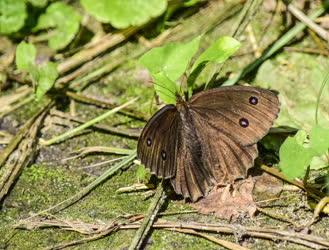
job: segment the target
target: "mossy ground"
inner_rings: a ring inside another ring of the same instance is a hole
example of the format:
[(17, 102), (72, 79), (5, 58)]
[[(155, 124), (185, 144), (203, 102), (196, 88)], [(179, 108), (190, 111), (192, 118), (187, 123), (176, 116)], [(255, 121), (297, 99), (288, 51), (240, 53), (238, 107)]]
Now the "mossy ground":
[[(25, 169), (3, 204), (0, 216), (0, 248), (13, 249), (41, 249), (64, 242), (80, 239), (83, 236), (75, 232), (65, 231), (58, 228), (31, 230), (18, 230), (12, 231), (12, 225), (18, 221), (68, 198), (76, 193), (91, 182), (109, 166), (85, 170), (81, 167), (107, 159), (116, 157), (107, 155), (93, 155), (64, 162), (62, 161), (71, 152), (86, 146), (113, 146), (134, 149), (137, 141), (95, 131), (90, 132), (70, 139), (62, 143), (40, 149), (40, 153), (35, 163)], [(79, 220), (86, 222), (107, 222), (127, 214), (145, 213), (150, 203), (150, 199), (144, 200), (141, 193), (118, 194), (115, 190), (138, 183), (135, 166), (120, 172), (102, 184), (77, 203), (57, 214), (58, 219)], [(131, 60), (124, 65), (99, 81), (90, 85), (83, 93), (104, 98), (112, 99), (119, 104), (137, 96), (141, 99), (130, 107), (149, 116), (157, 109), (153, 99), (154, 93), (152, 87), (136, 77), (141, 69), (136, 60)], [(154, 230), (146, 245), (147, 249), (221, 249), (216, 245), (206, 240), (194, 236), (162, 230)], [(272, 212), (291, 219), (299, 225), (312, 217), (312, 211), (307, 206), (305, 195), (299, 192), (286, 192), (280, 195), (289, 197), (278, 200), (276, 205), (272, 207)], [(75, 249), (127, 249), (134, 234), (134, 230), (118, 231), (102, 239), (73, 247)], [(224, 77), (229, 72), (236, 72), (243, 67), (255, 57), (250, 52), (251, 46), (245, 34), (241, 41), (246, 44), (239, 52), (242, 56), (235, 57), (226, 64), (221, 73)], [(252, 238), (246, 238), (243, 245), (257, 249), (304, 249), (303, 247), (282, 241), (268, 241)], [(239, 221), (243, 226), (271, 227), (278, 226), (288, 229), (288, 224), (261, 214), (253, 218), (245, 218)], [(116, 115), (103, 122), (109, 125), (138, 128), (142, 128), (145, 123), (120, 115)], [(229, 32), (237, 17), (233, 17), (226, 20), (205, 37), (205, 46), (216, 38)], [(190, 214), (166, 216), (170, 220), (209, 222), (213, 223), (222, 221), (210, 215)], [(106, 111), (98, 107), (76, 103), (76, 111), (78, 116), (88, 120)], [(270, 31), (264, 37), (262, 44), (271, 44), (282, 32), (280, 16), (276, 16), (271, 24)], [(33, 103), (9, 115), (7, 119), (21, 123), (27, 119), (38, 107)], [(256, 37), (260, 38), (266, 22), (272, 14), (262, 10), (256, 16), (252, 24)], [(328, 239), (329, 219), (324, 216), (320, 221), (312, 227), (312, 232)], [(165, 212), (176, 212), (192, 209), (182, 200), (168, 200), (165, 208)], [(42, 133), (43, 138), (49, 138), (69, 129), (61, 126), (52, 126)], [(197, 22), (192, 15), (186, 22), (186, 29), (194, 29)], [(208, 68), (199, 80), (201, 84), (208, 79), (207, 75), (212, 69)], [(215, 236), (235, 242), (235, 237), (231, 235)]]

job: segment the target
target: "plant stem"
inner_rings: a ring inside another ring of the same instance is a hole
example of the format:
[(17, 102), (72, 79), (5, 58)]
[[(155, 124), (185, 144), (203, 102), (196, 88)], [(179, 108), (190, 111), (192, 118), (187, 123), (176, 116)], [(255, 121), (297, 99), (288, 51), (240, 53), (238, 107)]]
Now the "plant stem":
[(77, 127), (64, 133), (64, 134), (57, 136), (49, 140), (45, 141), (40, 141), (40, 144), (46, 146), (59, 142), (60, 142), (75, 135), (85, 129), (103, 120), (116, 113), (120, 110), (131, 104), (135, 102), (138, 98), (135, 98), (125, 103), (124, 104), (113, 109), (108, 111), (101, 115)]

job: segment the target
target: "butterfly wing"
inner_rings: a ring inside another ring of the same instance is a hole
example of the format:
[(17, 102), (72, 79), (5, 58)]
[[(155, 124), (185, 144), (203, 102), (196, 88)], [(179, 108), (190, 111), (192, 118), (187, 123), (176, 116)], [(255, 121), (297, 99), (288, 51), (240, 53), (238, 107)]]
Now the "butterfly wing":
[(166, 105), (155, 114), (148, 122), (144, 128), (138, 141), (137, 152), (137, 156), (146, 167), (150, 169), (152, 173), (161, 178), (170, 178), (174, 176), (176, 171), (176, 159), (178, 136), (180, 123), (178, 111), (174, 105)]
[(178, 148), (178, 152), (176, 176), (171, 181), (176, 193), (183, 195), (186, 198), (190, 198), (193, 202), (204, 196), (211, 190), (214, 185), (224, 185), (232, 183), (237, 179), (246, 177), (248, 169), (253, 166), (254, 160), (257, 156), (257, 144), (245, 146), (241, 145), (230, 137), (218, 132), (216, 129), (208, 125), (208, 120), (194, 110), (190, 110), (192, 120), (187, 127), (183, 126), (180, 143)]
[(242, 145), (251, 145), (255, 143), (267, 134), (279, 112), (279, 101), (277, 95), (268, 90), (253, 87), (239, 86), (233, 86), (231, 87), (223, 87), (201, 92), (193, 96), (192, 97), (189, 103), (192, 109), (199, 113), (205, 119), (210, 127), (215, 128), (218, 132), (226, 135)]
[(186, 198), (190, 198), (194, 201), (201, 197), (206, 195), (215, 184), (226, 184), (231, 183), (236, 179), (245, 177), (249, 168), (253, 166), (254, 160), (257, 156), (257, 146), (255, 143), (259, 140), (268, 132), (279, 112), (279, 102), (277, 96), (270, 91), (251, 87), (233, 86), (235, 87), (224, 87), (217, 89), (202, 92), (192, 97), (189, 103), (189, 121), (185, 123), (182, 127), (180, 142), (178, 146), (178, 154), (176, 176), (171, 181), (174, 188), (177, 193), (181, 194)]

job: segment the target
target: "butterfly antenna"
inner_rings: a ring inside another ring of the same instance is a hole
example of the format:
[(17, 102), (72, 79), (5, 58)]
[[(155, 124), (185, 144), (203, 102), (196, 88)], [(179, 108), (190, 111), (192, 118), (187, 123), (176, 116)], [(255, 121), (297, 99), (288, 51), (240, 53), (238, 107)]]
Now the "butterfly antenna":
[(317, 97), (316, 105), (315, 118), (315, 122), (317, 126), (318, 124), (318, 114), (320, 102), (321, 96), (323, 92), (324, 88), (329, 81), (329, 73), (328, 71), (324, 79), (320, 88), (319, 93)]

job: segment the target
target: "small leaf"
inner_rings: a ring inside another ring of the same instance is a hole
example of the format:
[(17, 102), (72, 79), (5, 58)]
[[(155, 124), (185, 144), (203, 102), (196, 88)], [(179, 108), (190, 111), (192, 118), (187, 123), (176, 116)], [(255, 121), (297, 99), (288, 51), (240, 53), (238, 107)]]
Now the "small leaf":
[(46, 6), (46, 5), (48, 1), (49, 0), (28, 0), (28, 2), (29, 2), (34, 6), (38, 7), (42, 7)]
[(316, 151), (319, 155), (321, 155), (328, 152), (329, 148), (329, 129), (326, 129), (319, 126), (316, 126), (312, 128), (310, 138), (311, 136), (311, 145), (312, 149)]
[(16, 51), (16, 65), (19, 70), (25, 71), (29, 71), (29, 70), (35, 63), (36, 54), (36, 50), (33, 44), (30, 44), (23, 41), (17, 46)]
[(231, 37), (225, 36), (219, 38), (200, 55), (195, 62), (192, 68), (192, 71), (197, 68), (200, 64), (204, 64), (208, 62), (222, 63), (225, 61), (239, 49), (241, 45), (240, 42)]
[(298, 143), (295, 137), (288, 137), (282, 145), (279, 152), (280, 158), (280, 168), (283, 173), (290, 179), (298, 177), (302, 177), (305, 173), (307, 167), (310, 163), (312, 159), (315, 154), (312, 150), (304, 147)]
[(300, 130), (295, 134), (294, 138), (295, 138), (297, 143), (302, 146), (305, 146), (307, 139), (307, 132), (304, 130)]
[(310, 164), (310, 169), (316, 170), (324, 168), (329, 167), (329, 153), (326, 153), (321, 156), (317, 156), (313, 158)]
[(148, 180), (148, 178), (150, 174), (150, 173), (143, 165), (139, 165), (137, 168), (136, 173), (136, 178), (137, 178), (139, 182), (143, 182), (147, 180)]
[(26, 5), (24, 1), (25, 0), (1, 0), (0, 3), (0, 34), (8, 34), (13, 33), (19, 30), (24, 26), (25, 20), (27, 16), (26, 9)]
[(54, 28), (49, 39), (49, 46), (55, 50), (62, 49), (68, 45), (72, 41), (79, 29), (79, 24), (81, 18), (77, 11), (72, 8), (72, 7), (61, 2), (55, 2), (48, 7), (46, 13), (39, 17), (37, 25), (34, 30), (38, 31), (43, 29)]
[(157, 94), (164, 103), (169, 104), (174, 104), (176, 103), (176, 99), (177, 87), (176, 83), (172, 81), (168, 78), (164, 72), (160, 72), (158, 73), (153, 75), (154, 81), (155, 81), (154, 86), (154, 88)]
[(87, 12), (94, 16), (99, 22), (110, 23), (114, 27), (120, 29), (126, 28), (130, 26), (140, 26), (148, 22), (151, 18), (159, 16), (166, 10), (167, 4), (167, 0), (124, 0), (126, 1), (118, 0), (81, 0), (81, 5), (85, 8)]
[(175, 81), (182, 76), (182, 74), (186, 71), (187, 67), (195, 53), (196, 53), (199, 47), (200, 37), (198, 37), (187, 43), (170, 43), (162, 47), (155, 48), (151, 50), (142, 56), (139, 61), (144, 66), (149, 70), (152, 75), (154, 75), (162, 71), (163, 71), (170, 80)]
[(46, 92), (52, 88), (58, 76), (57, 67), (56, 63), (49, 62), (48, 63), (41, 65), (38, 70), (37, 77), (35, 80), (37, 84), (36, 95), (36, 99), (39, 101), (44, 96)]

